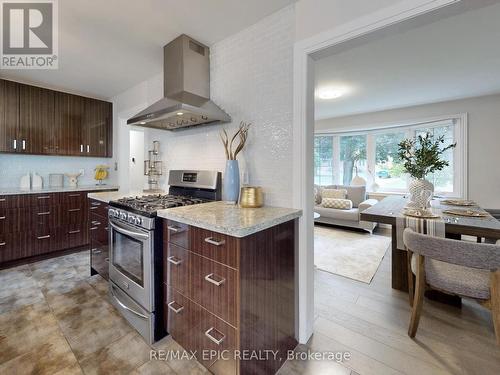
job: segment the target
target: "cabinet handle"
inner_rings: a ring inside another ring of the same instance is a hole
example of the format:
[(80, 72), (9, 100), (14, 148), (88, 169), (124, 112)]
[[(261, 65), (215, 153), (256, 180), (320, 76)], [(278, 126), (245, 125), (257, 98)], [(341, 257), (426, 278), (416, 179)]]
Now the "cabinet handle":
[(39, 196), (36, 198), (40, 200), (43, 199), (49, 199), (52, 197), (50, 196)]
[(74, 231), (69, 231), (68, 234), (75, 234), (80, 233), (80, 230), (72, 230)]
[(182, 260), (175, 257), (175, 256), (171, 256), (167, 258), (167, 261), (175, 265), (180, 265), (182, 262)]
[(101, 205), (101, 203), (97, 202), (92, 202), (91, 204), (92, 206), (96, 206), (97, 207)]
[(0, 220), (4, 220), (7, 218), (5, 216), (1, 216), (0, 219)]
[(87, 153), (91, 152), (90, 151), (90, 147), (91, 146), (87, 145)]
[[(220, 345), (224, 340), (226, 336), (218, 331), (213, 327), (212, 327), (205, 332), (205, 336), (207, 337), (213, 342), (217, 345)], [(214, 337), (211, 334), (212, 330), (213, 332), (214, 330), (218, 332), (223, 336), (218, 340)]]
[(213, 237), (208, 237), (204, 239), (204, 241), (210, 244), (217, 246), (223, 246), (221, 245), (225, 244), (225, 240), (216, 241)]
[(26, 148), (26, 141), (24, 140), (22, 140), (22, 149), (25, 150)]
[[(184, 308), (185, 307), (179, 304), (174, 301), (172, 301), (167, 305), (169, 309), (176, 313), (177, 314), (181, 312)], [(175, 304), (178, 304), (180, 307), (176, 309), (173, 305)]]
[(99, 228), (97, 227), (91, 227), (89, 230), (91, 231), (96, 230)]
[(72, 197), (79, 197), (82, 195), (78, 194), (70, 194), (67, 196)]
[(46, 236), (38, 236), (37, 239), (39, 240), (48, 239), (52, 236), (48, 235), (44, 235)]
[(2, 242), (1, 241), (0, 246), (5, 246), (6, 244), (6, 242)]
[(6, 198), (0, 198), (0, 202), (5, 202), (6, 200)]
[(49, 211), (45, 212), (41, 212), (36, 214), (40, 216), (45, 215), (50, 215), (51, 212)]
[(83, 153), (83, 144), (81, 144), (80, 148), (80, 152)]
[(93, 220), (91, 223), (93, 224), (91, 225), (101, 225), (101, 223), (97, 221)]
[(17, 141), (15, 138), (13, 141), (13, 149), (16, 150), (17, 148)]
[(181, 228), (174, 226), (168, 226), (167, 229), (172, 232), (177, 233), (178, 233), (182, 232), (182, 228)]
[(105, 258), (104, 260), (105, 262), (109, 263), (109, 258)]
[(210, 274), (205, 276), (205, 280), (217, 286), (218, 286), (222, 285), (225, 281), (227, 279), (221, 278), (220, 282), (214, 279), (213, 280), (214, 273), (212, 273)]
[(99, 248), (95, 248), (91, 250), (93, 254), (98, 254), (102, 252), (102, 250), (97, 249)]
[(76, 208), (74, 209), (69, 209), (68, 212), (74, 212), (81, 211), (81, 209), (80, 208)]

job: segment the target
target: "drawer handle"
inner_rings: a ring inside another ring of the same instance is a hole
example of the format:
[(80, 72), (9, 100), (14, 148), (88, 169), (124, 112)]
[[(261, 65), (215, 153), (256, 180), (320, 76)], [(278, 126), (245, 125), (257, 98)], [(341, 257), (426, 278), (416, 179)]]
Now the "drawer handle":
[(4, 220), (7, 218), (5, 216), (1, 216), (0, 219), (0, 220)]
[(79, 197), (82, 195), (80, 194), (70, 194), (67, 196), (72, 197)]
[(101, 223), (97, 221), (93, 220), (91, 223), (94, 225), (101, 225)]
[(37, 239), (39, 240), (48, 239), (52, 236), (48, 235), (44, 235), (46, 236), (38, 236)]
[(74, 212), (81, 211), (81, 209), (80, 208), (76, 208), (74, 209), (69, 209), (68, 212)]
[(80, 230), (72, 230), (74, 231), (69, 231), (68, 234), (75, 234), (80, 233)]
[[(205, 332), (205, 336), (207, 337), (213, 342), (217, 345), (220, 345), (224, 340), (226, 336), (218, 331), (213, 327), (212, 327)], [(212, 331), (216, 331), (220, 334), (223, 336), (219, 339), (219, 340), (212, 336), (211, 333)]]
[(104, 260), (105, 262), (109, 263), (109, 258), (105, 258)]
[(6, 200), (6, 198), (0, 198), (0, 202), (5, 202)]
[(107, 225), (105, 228), (106, 231), (109, 231), (109, 227)]
[(175, 257), (175, 256), (171, 256), (167, 258), (168, 262), (169, 262), (175, 265), (180, 265), (182, 262), (182, 260)]
[(210, 244), (217, 246), (223, 246), (221, 245), (225, 244), (225, 240), (216, 241), (213, 237), (208, 237), (204, 239), (204, 241)]
[[(176, 313), (177, 314), (181, 312), (184, 308), (185, 307), (179, 304), (174, 301), (172, 301), (167, 305), (169, 309)], [(176, 309), (173, 305), (176, 304), (180, 306), (180, 307)]]
[(36, 198), (40, 200), (43, 199), (49, 199), (52, 197), (50, 196), (39, 196)]
[(97, 207), (101, 205), (101, 203), (97, 202), (92, 202), (91, 204), (92, 206), (96, 206)]
[(222, 285), (225, 281), (227, 279), (221, 278), (220, 282), (214, 279), (213, 280), (214, 273), (212, 273), (205, 276), (205, 280), (217, 286), (218, 286)]
[(99, 208), (96, 206), (92, 207), (90, 207), (90, 210), (95, 210)]
[(93, 254), (98, 254), (102, 252), (102, 251), (97, 248), (95, 248), (91, 250)]
[(90, 231), (96, 230), (99, 228), (97, 227), (92, 227), (91, 226)]
[(174, 226), (168, 226), (167, 229), (172, 232), (177, 233), (179, 233), (183, 231), (182, 228)]
[(46, 215), (50, 215), (51, 212), (49, 211), (45, 211), (47, 212), (41, 212), (36, 214), (40, 216)]
[(6, 242), (2, 242), (1, 241), (0, 246), (5, 246), (6, 244)]

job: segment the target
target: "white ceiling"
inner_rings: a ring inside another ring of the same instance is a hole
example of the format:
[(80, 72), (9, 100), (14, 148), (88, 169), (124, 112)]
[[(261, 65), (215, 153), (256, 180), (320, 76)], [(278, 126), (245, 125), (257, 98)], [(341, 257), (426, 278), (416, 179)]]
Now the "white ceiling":
[(316, 92), (325, 87), (339, 87), (345, 89), (345, 95), (337, 99), (327, 100), (315, 99), (315, 119), (321, 119), (409, 106), (496, 93), (500, 92), (500, 4), (496, 3), (479, 9), (470, 10), (464, 13), (446, 18), (398, 33), (361, 43), (351, 48), (347, 48), (331, 56), (316, 61)]
[(1, 77), (40, 85), (99, 98), (108, 99), (162, 71), (163, 57), (162, 47), (180, 34), (185, 33), (209, 46), (255, 23), (264, 17), (295, 1), (296, 0), (260, 0), (244, 1), (222, 0), (74, 0), (68, 1), (59, 1), (59, 70), (0, 70)]

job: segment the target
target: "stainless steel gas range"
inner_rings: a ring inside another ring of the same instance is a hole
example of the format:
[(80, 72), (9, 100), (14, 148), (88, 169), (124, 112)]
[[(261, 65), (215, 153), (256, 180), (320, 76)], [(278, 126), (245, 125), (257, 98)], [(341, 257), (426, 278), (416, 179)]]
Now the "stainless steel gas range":
[(110, 260), (109, 264), (110, 294), (112, 302), (115, 306), (129, 322), (145, 339), (150, 345), (166, 335), (163, 325), (162, 286), (163, 274), (162, 235), (161, 222), (157, 215), (158, 210), (187, 205), (200, 204), (208, 201), (221, 200), (221, 173), (216, 171), (172, 170), (169, 175), (169, 194), (129, 197), (110, 202), (109, 216), (110, 238)]

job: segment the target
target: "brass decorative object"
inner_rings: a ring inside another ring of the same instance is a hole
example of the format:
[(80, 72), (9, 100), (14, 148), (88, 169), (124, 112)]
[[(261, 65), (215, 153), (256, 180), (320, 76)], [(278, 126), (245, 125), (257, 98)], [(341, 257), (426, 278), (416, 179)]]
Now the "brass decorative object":
[(256, 187), (249, 186), (245, 187), (242, 187), (240, 193), (240, 206), (244, 208), (258, 208), (263, 206), (263, 193), (261, 187)]

